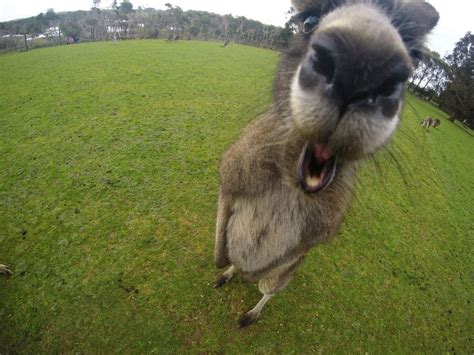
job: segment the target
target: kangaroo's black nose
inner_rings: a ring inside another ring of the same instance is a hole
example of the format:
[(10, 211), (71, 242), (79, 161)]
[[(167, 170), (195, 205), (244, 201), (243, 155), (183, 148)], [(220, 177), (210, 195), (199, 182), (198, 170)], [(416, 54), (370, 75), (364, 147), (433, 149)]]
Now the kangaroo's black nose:
[(400, 56), (393, 53), (388, 53), (373, 43), (360, 43), (349, 34), (344, 35), (331, 33), (323, 33), (314, 38), (307, 56), (303, 63), (300, 74), (300, 84), (305, 90), (323, 86), (326, 93), (336, 100), (341, 109), (346, 108), (349, 104), (357, 102), (374, 102), (378, 96), (389, 97), (402, 92), (401, 88), (403, 83), (408, 79), (411, 69), (407, 62)]

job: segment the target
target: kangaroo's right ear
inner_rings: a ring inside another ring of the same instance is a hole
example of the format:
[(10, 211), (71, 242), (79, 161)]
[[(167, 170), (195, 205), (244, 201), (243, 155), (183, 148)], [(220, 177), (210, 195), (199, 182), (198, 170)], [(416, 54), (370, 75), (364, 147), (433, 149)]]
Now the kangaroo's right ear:
[(436, 26), (439, 20), (439, 14), (433, 6), (423, 0), (404, 0), (399, 2), (392, 15), (392, 22), (396, 27), (407, 47), (411, 49), (421, 48), (421, 46), (425, 36)]

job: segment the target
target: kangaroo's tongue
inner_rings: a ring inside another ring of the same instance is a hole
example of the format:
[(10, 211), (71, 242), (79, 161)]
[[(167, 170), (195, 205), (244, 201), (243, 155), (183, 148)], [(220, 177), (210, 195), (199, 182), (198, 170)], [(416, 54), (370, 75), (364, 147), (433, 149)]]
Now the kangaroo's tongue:
[(307, 144), (303, 149), (298, 164), (298, 174), (301, 187), (304, 191), (311, 194), (319, 192), (325, 189), (332, 181), (334, 177), (336, 169), (337, 161), (329, 146), (320, 144), (314, 145)]
[(323, 161), (327, 161), (331, 159), (332, 155), (333, 155), (329, 146), (325, 145), (317, 144), (314, 149), (314, 154), (317, 159)]

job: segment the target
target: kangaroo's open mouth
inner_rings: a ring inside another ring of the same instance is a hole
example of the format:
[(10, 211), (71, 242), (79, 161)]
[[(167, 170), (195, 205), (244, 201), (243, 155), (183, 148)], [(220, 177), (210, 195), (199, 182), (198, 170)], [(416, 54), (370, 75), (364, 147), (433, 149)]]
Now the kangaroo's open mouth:
[(313, 145), (307, 143), (303, 149), (298, 162), (298, 177), (301, 188), (307, 193), (312, 194), (319, 192), (323, 190), (330, 185), (335, 175), (337, 163), (337, 158), (332, 153), (328, 146), (319, 144)]

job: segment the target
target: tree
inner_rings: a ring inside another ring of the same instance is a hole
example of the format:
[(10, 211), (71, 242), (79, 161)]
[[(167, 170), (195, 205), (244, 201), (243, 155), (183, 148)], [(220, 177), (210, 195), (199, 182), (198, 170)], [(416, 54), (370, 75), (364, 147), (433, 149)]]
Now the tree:
[(59, 17), (55, 12), (53, 8), (47, 10), (46, 14), (44, 15), (44, 19), (49, 30), (51, 31), (48, 31), (54, 42), (55, 38), (57, 38), (59, 46), (60, 44), (61, 46), (61, 33), (59, 25), (60, 19)]
[(131, 2), (127, 1), (124, 0), (120, 5), (119, 8), (119, 13), (122, 15), (127, 16), (133, 12), (133, 5)]
[(82, 28), (79, 22), (73, 19), (68, 19), (60, 23), (60, 27), (62, 32), (65, 36), (73, 38), (74, 41), (77, 42), (79, 41), (81, 34)]
[(287, 46), (294, 35), (293, 31), (292, 30), (289, 26), (290, 25), (286, 24), (284, 29), (281, 30), (277, 38), (279, 43), (283, 46)]
[(97, 40), (96, 39), (96, 29), (99, 22), (97, 18), (93, 17), (89, 17), (85, 22), (90, 28), (91, 36), (93, 41)]
[(442, 90), (444, 90), (447, 77), (448, 67), (447, 63), (443, 60), (437, 52), (430, 51), (428, 48), (423, 48), (423, 55), (418, 64), (413, 74), (408, 87), (411, 91), (416, 93), (424, 97), (430, 101), (435, 97), (438, 97)]
[(446, 61), (449, 65), (448, 80), (446, 87), (440, 97), (440, 105), (452, 113), (452, 118), (464, 122), (468, 123), (470, 127), (474, 127), (474, 79), (473, 75), (474, 71), (474, 35), (468, 32), (456, 45), (452, 54), (446, 56)]
[(59, 20), (59, 16), (55, 13), (54, 9), (50, 8), (50, 10), (49, 8), (44, 16), (44, 19), (49, 26), (53, 25)]

